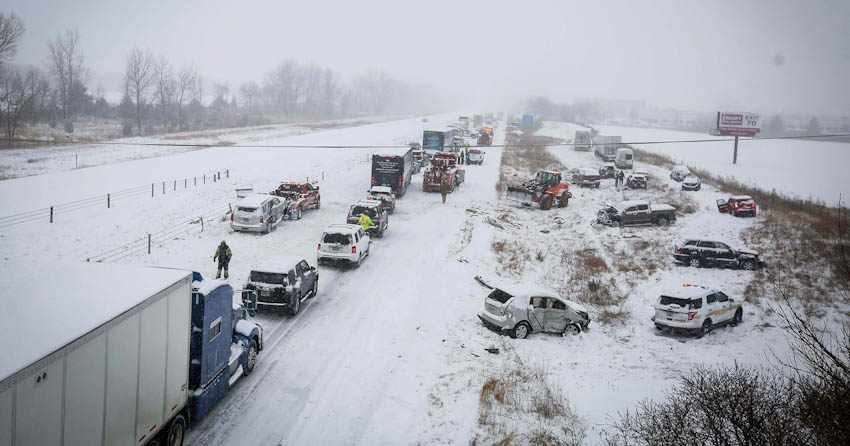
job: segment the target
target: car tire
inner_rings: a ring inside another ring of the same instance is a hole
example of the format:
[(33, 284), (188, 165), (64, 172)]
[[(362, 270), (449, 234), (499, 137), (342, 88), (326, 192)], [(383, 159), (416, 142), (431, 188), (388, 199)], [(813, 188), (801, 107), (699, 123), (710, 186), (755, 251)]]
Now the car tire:
[(353, 263), (353, 267), (355, 268), (359, 268), (361, 265), (362, 260), (362, 256), (359, 256), (357, 260), (354, 262)]
[(321, 199), (318, 199), (315, 205), (315, 209), (320, 209), (321, 205)]
[(318, 276), (314, 282), (312, 289), (311, 288), (310, 298), (312, 298), (316, 297), (318, 290)]
[(290, 308), (290, 316), (295, 316), (300, 312), (301, 304), (301, 298), (300, 293), (294, 295), (293, 304)]
[(698, 337), (701, 338), (708, 334), (712, 331), (713, 327), (712, 321), (708, 318), (703, 324), (699, 332)]
[(186, 422), (184, 416), (178, 414), (171, 423), (166, 440), (166, 446), (182, 446), (186, 431)]
[(269, 222), (266, 224), (265, 233), (268, 234), (272, 231), (272, 227), (271, 222)]
[(246, 361), (246, 365), (244, 369), (244, 373), (247, 377), (253, 370), (256, 364), (256, 359), (258, 352), (258, 347), (256, 341), (252, 339), (249, 346), (248, 357)]
[(544, 194), (540, 201), (540, 208), (543, 210), (547, 210), (551, 209), (552, 205), (553, 197), (549, 194)]
[(751, 271), (755, 269), (755, 262), (751, 260), (747, 260), (741, 263), (741, 269)]
[(519, 322), (510, 333), (511, 337), (517, 339), (525, 339), (531, 331), (530, 326), (524, 322)]
[(665, 226), (670, 223), (669, 222), (667, 218), (662, 216), (663, 217), (658, 217), (656, 221), (657, 225), (661, 226)]
[(296, 215), (296, 219), (299, 220), (302, 218), (302, 209), (299, 207), (297, 210)]
[(620, 222), (617, 220), (612, 220), (611, 225), (611, 226), (616, 228), (619, 227), (620, 227)]
[(700, 268), (701, 264), (701, 263), (698, 257), (692, 257), (688, 262), (688, 266), (695, 268)]
[(571, 323), (566, 326), (564, 331), (563, 336), (570, 335), (576, 336), (582, 332), (581, 326), (579, 324), (575, 323)]
[(732, 319), (731, 324), (733, 326), (738, 326), (742, 321), (742, 309), (739, 308), (736, 312)]

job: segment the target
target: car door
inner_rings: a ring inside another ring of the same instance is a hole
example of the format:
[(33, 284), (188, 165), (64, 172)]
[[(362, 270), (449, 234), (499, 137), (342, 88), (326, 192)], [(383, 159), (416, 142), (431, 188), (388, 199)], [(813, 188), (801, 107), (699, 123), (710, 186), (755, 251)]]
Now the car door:
[(727, 201), (723, 199), (717, 199), (716, 202), (717, 208), (720, 213), (728, 213), (729, 209), (729, 205)]
[(545, 331), (559, 333), (563, 332), (568, 322), (566, 304), (557, 299), (548, 296), (546, 306), (544, 323)]
[(636, 206), (632, 206), (625, 209), (623, 213), (622, 220), (622, 225), (626, 225), (635, 224), (640, 220), (637, 213), (638, 211)]
[(706, 301), (705, 318), (706, 319), (710, 318), (713, 322), (713, 324), (717, 324), (719, 322), (718, 318), (722, 316), (717, 312), (718, 308), (717, 297), (715, 293), (711, 293), (706, 296), (705, 301)]
[(310, 266), (305, 260), (301, 260), (297, 265), (297, 273), (301, 275), (302, 281), (301, 289), (302, 295), (306, 296), (312, 288), (316, 279), (316, 275)]
[(726, 268), (736, 267), (738, 263), (737, 254), (727, 245), (723, 243), (719, 242), (715, 242), (716, 250), (716, 258), (718, 266)]
[(637, 221), (641, 224), (648, 224), (652, 222), (651, 217), (651, 211), (648, 204), (639, 204), (637, 207)]
[(282, 206), (280, 198), (273, 198), (271, 201), (271, 215), (270, 217), (272, 222), (276, 222), (281, 219), (282, 211)]
[(715, 293), (716, 299), (716, 306), (717, 320), (724, 322), (728, 320), (733, 317), (733, 313), (731, 310), (731, 302), (728, 296), (723, 293), (719, 291)]
[(698, 246), (699, 255), (700, 259), (700, 263), (704, 266), (716, 266), (717, 264), (716, 251), (715, 247), (715, 243), (711, 241), (699, 241)]
[(528, 314), (527, 318), (532, 328), (532, 331), (545, 331), (546, 299), (548, 298), (541, 296), (532, 296), (529, 301)]

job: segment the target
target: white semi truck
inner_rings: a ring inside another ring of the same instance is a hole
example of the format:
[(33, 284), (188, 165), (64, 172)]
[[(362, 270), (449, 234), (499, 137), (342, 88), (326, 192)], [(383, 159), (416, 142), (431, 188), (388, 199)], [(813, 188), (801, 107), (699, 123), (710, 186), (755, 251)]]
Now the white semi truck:
[[(240, 376), (250, 373), (263, 344), (261, 327), (247, 320), (248, 309), (233, 302), (233, 289), (223, 281), (203, 280), (200, 274), (185, 270), (83, 263), (40, 270), (6, 267), (0, 270), (0, 306), (4, 309), (0, 338), (0, 446), (155, 445), (180, 446), (187, 428), (205, 416)], [(256, 295), (250, 294), (251, 305), (256, 309)]]
[(597, 135), (594, 142), (594, 153), (605, 162), (613, 162), (615, 161), (617, 149), (623, 147), (621, 136), (609, 136)]

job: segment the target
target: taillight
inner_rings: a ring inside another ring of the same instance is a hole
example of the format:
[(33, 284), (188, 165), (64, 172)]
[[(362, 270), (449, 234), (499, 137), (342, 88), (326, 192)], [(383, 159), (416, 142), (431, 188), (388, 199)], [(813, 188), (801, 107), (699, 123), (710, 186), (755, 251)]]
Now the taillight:
[(321, 243), (319, 243), (317, 247), (317, 250), (321, 250)]
[(231, 222), (234, 221), (234, 217), (232, 213), (231, 214), (230, 218)]
[(696, 315), (696, 312), (689, 312), (688, 315), (688, 319), (689, 321), (694, 319)]
[(398, 181), (399, 186), (401, 186), (403, 184), (403, 180), (402, 176), (399, 176)]
[(264, 218), (261, 216), (259, 220), (260, 224), (263, 224), (264, 222)]
[(352, 246), (351, 251), (352, 254), (356, 254), (357, 250), (356, 252), (356, 246)]
[(371, 185), (375, 185), (375, 178), (373, 174), (371, 177)]

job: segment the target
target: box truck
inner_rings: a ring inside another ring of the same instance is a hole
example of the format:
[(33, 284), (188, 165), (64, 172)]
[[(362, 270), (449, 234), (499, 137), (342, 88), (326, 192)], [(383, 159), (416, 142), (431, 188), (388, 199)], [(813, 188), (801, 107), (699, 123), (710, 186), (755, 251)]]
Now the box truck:
[(396, 197), (400, 198), (404, 196), (407, 188), (411, 182), (413, 170), (413, 149), (409, 147), (399, 149), (383, 149), (383, 151), (372, 155), (372, 166), (370, 186), (387, 186), (391, 188)]
[(576, 131), (574, 138), (574, 150), (579, 151), (590, 151), (591, 147), (591, 131)]
[(595, 139), (594, 143), (595, 149), (594, 151), (596, 155), (606, 162), (611, 162), (615, 161), (617, 148), (622, 147), (622, 140), (621, 136), (608, 136), (598, 135)]
[(250, 373), (263, 346), (262, 329), (248, 320), (248, 313), (256, 310), (256, 295), (250, 294), (250, 310), (233, 302), (233, 289), (223, 281), (205, 280), (199, 274), (184, 270), (82, 263), (41, 269), (4, 267), (0, 272), (0, 301), (4, 309), (4, 321), (0, 329), (0, 446), (144, 445), (151, 444), (180, 446), (187, 428), (204, 417), (241, 376)]

